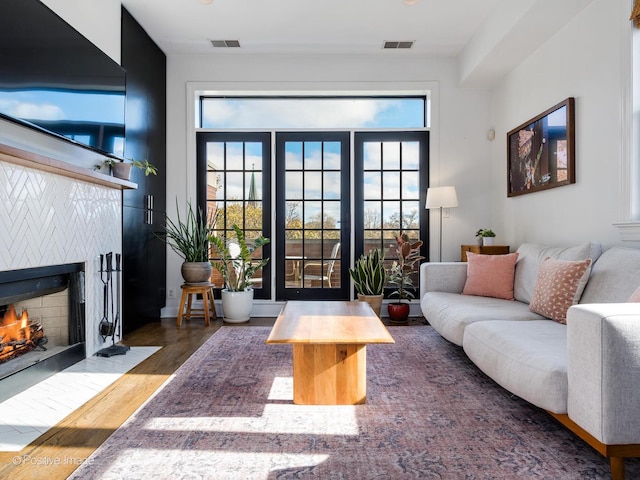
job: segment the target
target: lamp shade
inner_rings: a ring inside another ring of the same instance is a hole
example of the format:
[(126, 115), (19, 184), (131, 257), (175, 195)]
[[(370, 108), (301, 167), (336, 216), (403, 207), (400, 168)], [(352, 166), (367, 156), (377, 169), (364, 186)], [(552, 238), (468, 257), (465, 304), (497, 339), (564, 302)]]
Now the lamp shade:
[(440, 187), (431, 187), (427, 189), (426, 209), (439, 208), (450, 208), (458, 206), (456, 191), (454, 186), (442, 186)]

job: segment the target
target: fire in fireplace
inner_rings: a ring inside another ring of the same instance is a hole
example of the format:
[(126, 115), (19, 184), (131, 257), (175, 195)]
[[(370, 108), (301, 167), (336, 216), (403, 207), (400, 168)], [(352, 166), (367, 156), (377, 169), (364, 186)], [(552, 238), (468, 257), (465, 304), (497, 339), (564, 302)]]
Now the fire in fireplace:
[(29, 321), (28, 312), (25, 308), (19, 317), (16, 313), (15, 306), (12, 304), (7, 307), (0, 321), (0, 363), (8, 361), (22, 354), (24, 354), (36, 348), (46, 349), (43, 345), (47, 343), (47, 338), (40, 322)]
[(85, 358), (84, 263), (69, 264), (38, 267), (0, 272), (0, 402)]

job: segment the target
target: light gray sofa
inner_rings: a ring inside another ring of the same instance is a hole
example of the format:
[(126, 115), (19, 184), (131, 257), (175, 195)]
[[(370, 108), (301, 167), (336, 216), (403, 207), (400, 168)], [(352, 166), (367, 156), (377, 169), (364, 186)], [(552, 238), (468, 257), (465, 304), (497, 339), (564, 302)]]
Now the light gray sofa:
[[(603, 252), (599, 243), (590, 242), (564, 249), (525, 243), (519, 248), (514, 279), (514, 301), (461, 294), (466, 280), (467, 263), (425, 263), (421, 265), (420, 286), (421, 308), (426, 320), (446, 339), (462, 347), (467, 355), (482, 371), (507, 390), (550, 413), (600, 452), (611, 459), (612, 479), (624, 478), (624, 457), (640, 457), (640, 303), (625, 303), (640, 284), (640, 250), (620, 247), (614, 247)], [(591, 273), (579, 304), (570, 308), (567, 314), (567, 326), (529, 311), (529, 302), (533, 293), (540, 263), (546, 257), (568, 260), (592, 259)]]

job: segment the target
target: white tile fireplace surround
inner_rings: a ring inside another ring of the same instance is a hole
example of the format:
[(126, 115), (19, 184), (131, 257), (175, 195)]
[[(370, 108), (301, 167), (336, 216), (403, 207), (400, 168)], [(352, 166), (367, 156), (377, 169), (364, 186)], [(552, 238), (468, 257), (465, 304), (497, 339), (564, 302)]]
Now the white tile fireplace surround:
[[(98, 325), (102, 316), (102, 284), (100, 280), (100, 255), (108, 252), (121, 253), (122, 207), (122, 185), (112, 181), (107, 177), (78, 167), (70, 166), (67, 172), (64, 163), (27, 154), (23, 157), (19, 152), (0, 148), (0, 250), (0, 271), (81, 262), (85, 264), (86, 352), (87, 358), (106, 345), (111, 344), (110, 337), (104, 343), (98, 332)], [(55, 173), (60, 165), (63, 167), (60, 173)], [(33, 157), (38, 161), (29, 166)]]

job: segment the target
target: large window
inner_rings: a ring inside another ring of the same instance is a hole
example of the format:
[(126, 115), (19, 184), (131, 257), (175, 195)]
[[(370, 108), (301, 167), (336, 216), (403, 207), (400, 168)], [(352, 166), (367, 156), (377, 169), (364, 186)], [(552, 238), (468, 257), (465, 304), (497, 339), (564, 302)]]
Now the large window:
[[(357, 257), (373, 248), (383, 249), (388, 268), (396, 257), (396, 235), (403, 234), (426, 241), (421, 255), (428, 257), (428, 213), (424, 208), (428, 177), (429, 133), (423, 129), (427, 121), (425, 97), (268, 98), (264, 97), (240, 98), (202, 97), (200, 105), (201, 130), (197, 133), (198, 153), (199, 202), (218, 218), (215, 234), (227, 236), (233, 223), (239, 225), (249, 238), (263, 234), (273, 241), (260, 255), (271, 257), (271, 262), (254, 280), (257, 298), (294, 299), (347, 299), (351, 297), (348, 268), (352, 263), (352, 251)], [(416, 269), (414, 281), (417, 286), (418, 273)]]

